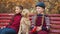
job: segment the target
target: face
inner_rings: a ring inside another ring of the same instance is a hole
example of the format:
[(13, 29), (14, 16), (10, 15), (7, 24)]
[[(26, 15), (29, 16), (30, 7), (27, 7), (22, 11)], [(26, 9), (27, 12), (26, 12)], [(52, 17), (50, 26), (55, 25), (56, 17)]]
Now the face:
[(36, 9), (37, 13), (40, 14), (44, 12), (44, 8), (37, 6)]
[(15, 10), (16, 14), (21, 13), (23, 11), (17, 6), (16, 5)]

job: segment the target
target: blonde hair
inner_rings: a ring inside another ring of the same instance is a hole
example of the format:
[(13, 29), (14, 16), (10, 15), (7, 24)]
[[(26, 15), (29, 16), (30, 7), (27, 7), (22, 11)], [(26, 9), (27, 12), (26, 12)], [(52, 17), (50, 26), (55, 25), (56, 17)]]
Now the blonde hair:
[(23, 16), (27, 17), (28, 13), (29, 15), (29, 10), (28, 9), (24, 9), (22, 12)]

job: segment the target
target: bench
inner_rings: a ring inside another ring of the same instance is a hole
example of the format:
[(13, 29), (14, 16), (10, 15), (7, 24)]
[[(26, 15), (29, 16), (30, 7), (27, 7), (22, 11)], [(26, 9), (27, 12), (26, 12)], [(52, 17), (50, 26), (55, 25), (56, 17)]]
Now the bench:
[(48, 16), (50, 20), (50, 25), (51, 23), (50, 28), (49, 34), (60, 34), (60, 14), (49, 14)]
[[(60, 34), (60, 14), (50, 14), (48, 15), (50, 22), (51, 26), (50, 24), (50, 29), (49, 34)], [(14, 15), (13, 13), (0, 13), (0, 28), (4, 26), (8, 26), (11, 22), (11, 20)], [(31, 19), (31, 18), (30, 17), (30, 19)]]
[(13, 13), (0, 13), (0, 28), (6, 26), (8, 26), (11, 22), (11, 20), (14, 15)]

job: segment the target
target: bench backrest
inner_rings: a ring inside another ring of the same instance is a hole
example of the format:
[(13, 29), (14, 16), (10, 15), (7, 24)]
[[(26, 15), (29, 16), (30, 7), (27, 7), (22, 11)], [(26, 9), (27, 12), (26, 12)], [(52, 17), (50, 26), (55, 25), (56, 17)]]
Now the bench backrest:
[[(60, 14), (51, 14), (47, 16), (49, 17), (50, 20), (50, 23), (51, 25), (50, 25), (50, 31), (49, 31), (49, 34), (59, 34), (60, 33)], [(0, 27), (9, 25), (9, 23), (11, 23), (11, 20), (13, 18), (14, 14), (13, 13), (0, 13)], [(32, 20), (31, 18), (30, 19)], [(31, 16), (30, 16), (31, 17)]]
[(14, 14), (12, 13), (0, 13), (0, 27), (4, 26), (8, 26), (9, 24), (10, 22), (11, 24), (11, 19), (13, 18)]
[(51, 23), (50, 28), (50, 33), (48, 34), (60, 34), (60, 14), (52, 14), (48, 15), (48, 16), (50, 20), (50, 25)]

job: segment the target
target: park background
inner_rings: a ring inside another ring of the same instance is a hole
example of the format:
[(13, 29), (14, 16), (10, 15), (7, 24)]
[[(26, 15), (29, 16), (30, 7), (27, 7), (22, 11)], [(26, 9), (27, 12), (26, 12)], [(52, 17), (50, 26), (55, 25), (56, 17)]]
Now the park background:
[(35, 4), (38, 2), (44, 2), (46, 6), (45, 10), (46, 12), (44, 13), (49, 14), (60, 14), (60, 0), (0, 0), (0, 13), (14, 13), (14, 6), (18, 5), (22, 5), (25, 9), (26, 8), (30, 10), (30, 12), (34, 12), (35, 10)]

